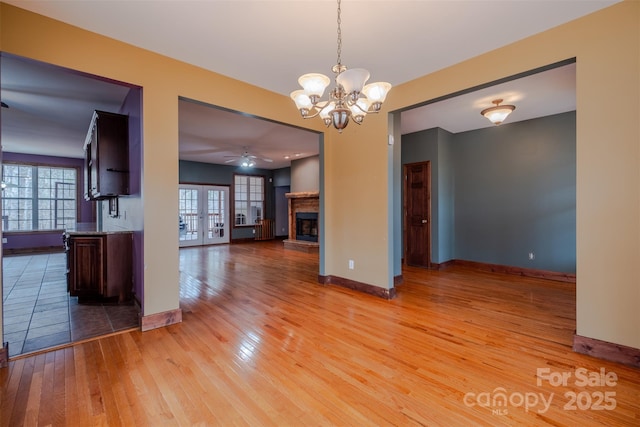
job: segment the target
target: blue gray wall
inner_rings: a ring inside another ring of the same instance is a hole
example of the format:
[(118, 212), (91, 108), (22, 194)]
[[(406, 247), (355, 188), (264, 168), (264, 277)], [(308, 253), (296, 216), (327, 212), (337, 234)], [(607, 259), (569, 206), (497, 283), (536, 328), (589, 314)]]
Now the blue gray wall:
[(275, 190), (275, 235), (278, 237), (288, 237), (289, 230), (288, 211), (288, 200), (285, 194), (290, 192), (291, 180), (291, 167), (287, 167), (285, 168), (277, 169), (273, 171), (274, 176), (273, 183)]
[(454, 257), (455, 232), (454, 217), (454, 208), (455, 204), (454, 191), (454, 169), (453, 167), (455, 159), (453, 151), (454, 143), (454, 135), (442, 129), (438, 129), (438, 159), (436, 167), (438, 184), (438, 187), (436, 195), (438, 199), (437, 210), (437, 238), (435, 246), (440, 259), (449, 260)]
[[(233, 191), (232, 187), (234, 174), (253, 175), (265, 176), (265, 218), (270, 219), (275, 219), (276, 214), (274, 176), (275, 175), (280, 183), (286, 182), (286, 172), (279, 170), (278, 171), (256, 168), (247, 169), (237, 166), (219, 165), (179, 160), (179, 182), (187, 184), (204, 184), (224, 186), (229, 186), (231, 196)], [(231, 239), (239, 239), (254, 238), (253, 227), (232, 227), (231, 234)]]
[(276, 187), (290, 187), (291, 183), (291, 168), (289, 167), (273, 170), (273, 185)]
[[(576, 140), (575, 111), (562, 114), (456, 134), (452, 134), (441, 129), (433, 129), (402, 136), (402, 164), (429, 160), (432, 164), (432, 262), (439, 263), (455, 259), (575, 274), (576, 254)], [(535, 253), (535, 259), (529, 260), (529, 252)]]
[[(401, 159), (402, 165), (426, 161), (431, 161), (431, 186), (431, 214), (432, 228), (431, 232), (432, 238), (432, 262), (439, 263), (447, 259), (439, 251), (438, 243), (440, 239), (439, 232), (439, 205), (440, 197), (438, 173), (441, 166), (438, 161), (438, 151), (439, 145), (438, 140), (439, 128), (431, 129), (402, 136), (401, 149)], [(404, 206), (404, 193), (403, 200), (402, 206)], [(404, 249), (404, 244), (400, 246)]]
[(275, 236), (280, 237), (288, 237), (289, 230), (288, 209), (288, 200), (285, 195), (290, 192), (290, 186), (275, 186), (275, 207), (276, 211), (275, 218)]
[(454, 208), (453, 143), (455, 135), (439, 128), (431, 129), (402, 136), (402, 164), (426, 161), (431, 161), (432, 187), (431, 204), (432, 236), (432, 262), (441, 263), (454, 258)]

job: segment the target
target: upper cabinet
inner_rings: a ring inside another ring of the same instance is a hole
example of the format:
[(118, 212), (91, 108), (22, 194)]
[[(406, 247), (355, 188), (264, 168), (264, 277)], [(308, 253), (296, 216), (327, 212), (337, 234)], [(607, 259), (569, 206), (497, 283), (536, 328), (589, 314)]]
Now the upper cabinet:
[(85, 157), (85, 200), (99, 200), (129, 194), (128, 123), (128, 117), (124, 115), (95, 110), (84, 145)]

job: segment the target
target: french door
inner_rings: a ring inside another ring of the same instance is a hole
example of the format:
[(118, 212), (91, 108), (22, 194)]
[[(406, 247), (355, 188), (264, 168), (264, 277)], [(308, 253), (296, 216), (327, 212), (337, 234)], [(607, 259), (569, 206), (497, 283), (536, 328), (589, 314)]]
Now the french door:
[(179, 189), (179, 247), (225, 243), (229, 243), (229, 188), (222, 186), (192, 185), (180, 184)]

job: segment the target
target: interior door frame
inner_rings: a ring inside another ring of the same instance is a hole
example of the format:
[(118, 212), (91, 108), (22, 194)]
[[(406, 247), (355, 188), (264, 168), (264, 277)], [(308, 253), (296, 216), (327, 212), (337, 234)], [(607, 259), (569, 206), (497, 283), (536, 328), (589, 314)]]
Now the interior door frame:
[(409, 190), (408, 171), (410, 167), (421, 164), (425, 164), (427, 171), (427, 177), (426, 190), (428, 193), (426, 198), (427, 202), (428, 239), (427, 244), (427, 258), (425, 267), (429, 269), (433, 269), (432, 256), (432, 236), (433, 232), (432, 227), (432, 217), (431, 196), (432, 190), (431, 167), (431, 161), (422, 161), (403, 164), (403, 192), (402, 196), (403, 214), (403, 256), (402, 263), (408, 266), (407, 261), (408, 239), (408, 205), (407, 201), (408, 199), (407, 195)]

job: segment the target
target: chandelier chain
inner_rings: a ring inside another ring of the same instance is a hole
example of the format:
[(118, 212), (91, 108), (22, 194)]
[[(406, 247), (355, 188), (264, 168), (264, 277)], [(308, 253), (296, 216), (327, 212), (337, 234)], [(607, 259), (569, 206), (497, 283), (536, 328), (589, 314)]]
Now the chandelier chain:
[(370, 75), (367, 70), (355, 68), (350, 70), (341, 63), (342, 45), (341, 12), (341, 0), (337, 0), (337, 63), (331, 68), (335, 75), (335, 86), (329, 93), (329, 100), (322, 100), (325, 90), (330, 84), (330, 78), (320, 73), (308, 73), (301, 76), (298, 81), (303, 88), (293, 91), (290, 95), (303, 118), (310, 119), (319, 116), (326, 126), (333, 125), (340, 133), (346, 127), (350, 120), (360, 125), (367, 114), (379, 112), (391, 85), (385, 82), (366, 83)]
[(341, 64), (341, 47), (342, 43), (341, 22), (341, 0), (337, 0), (338, 7), (337, 8), (337, 63), (339, 67)]

